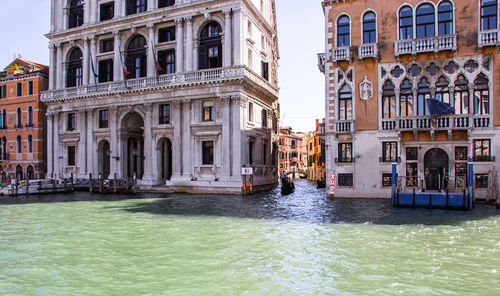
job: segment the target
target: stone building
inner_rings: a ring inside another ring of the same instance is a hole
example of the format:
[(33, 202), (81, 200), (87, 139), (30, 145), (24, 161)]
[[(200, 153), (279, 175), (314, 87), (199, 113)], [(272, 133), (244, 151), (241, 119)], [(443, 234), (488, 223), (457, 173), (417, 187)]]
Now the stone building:
[(321, 122), (316, 118), (316, 124), (315, 131), (309, 132), (307, 140), (308, 163), (307, 170), (307, 176), (308, 180), (314, 181), (321, 180), (325, 178), (325, 119), (323, 118)]
[(277, 179), (277, 122), (278, 88), (277, 66), (278, 54), (274, 0), (237, 0), (214, 1), (186, 0), (119, 0), (111, 1), (51, 0), (51, 30), (48, 34), (50, 52), (51, 76), (50, 90), (43, 94), (42, 100), (47, 104), (48, 124), (48, 171), (50, 175), (68, 176), (72, 173), (80, 178), (86, 178), (90, 173), (106, 177), (131, 178), (136, 176), (141, 188), (168, 191), (238, 193), (242, 190), (241, 167), (254, 166), (254, 188), (258, 190), (274, 187)]
[[(467, 174), (467, 159), (473, 158), (476, 196), (483, 197), (489, 182), (488, 172), (500, 164), (495, 157), (500, 151), (500, 57), (498, 49), (500, 41), (498, 0), (471, 0), (339, 1), (322, 1), (325, 18), (325, 54), (319, 54), (319, 68), (325, 73), (326, 145), (326, 167), (328, 182), (332, 174), (336, 175), (337, 186), (335, 196), (389, 197), (391, 188), (391, 162), (396, 159), (399, 186), (406, 190), (447, 190), (446, 184), (459, 184), (458, 180)], [(447, 107), (452, 114), (443, 115), (432, 106)]]
[(5, 183), (8, 179), (45, 178), (45, 107), (40, 101), (40, 93), (47, 89), (49, 67), (20, 58), (16, 58), (0, 74), (0, 172), (1, 182)]
[(287, 174), (293, 174), (294, 178), (298, 177), (303, 174), (305, 175), (307, 170), (306, 165), (304, 158), (307, 154), (306, 146), (304, 145), (308, 138), (302, 133), (297, 133), (293, 132), (291, 127), (285, 126), (280, 128), (279, 142), (280, 146), (279, 161), (279, 173), (284, 172)]

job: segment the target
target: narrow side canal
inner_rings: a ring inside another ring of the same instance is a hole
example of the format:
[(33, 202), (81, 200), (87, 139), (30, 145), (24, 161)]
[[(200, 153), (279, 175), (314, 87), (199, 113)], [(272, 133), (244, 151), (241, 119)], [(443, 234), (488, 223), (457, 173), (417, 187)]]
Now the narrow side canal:
[(318, 190), (307, 181), (297, 181), (295, 194), (281, 196), (278, 188), (272, 191), (252, 196), (141, 195), (137, 197), (129, 196), (91, 195), (87, 193), (23, 198), (0, 197), (0, 295), (500, 295), (500, 216), (493, 206), (480, 205), (472, 211), (453, 211), (391, 208), (389, 200), (338, 199), (333, 201), (326, 199), (322, 190)]

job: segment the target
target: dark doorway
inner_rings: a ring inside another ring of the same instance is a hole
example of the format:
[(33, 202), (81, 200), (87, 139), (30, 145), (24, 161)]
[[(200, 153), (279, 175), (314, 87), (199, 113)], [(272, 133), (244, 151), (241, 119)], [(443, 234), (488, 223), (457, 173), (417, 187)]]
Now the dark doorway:
[(171, 141), (167, 138), (163, 138), (159, 141), (158, 150), (159, 156), (158, 160), (160, 161), (159, 167), (160, 173), (160, 178), (163, 180), (170, 180), (172, 175), (172, 146)]
[(110, 146), (108, 141), (104, 140), (99, 143), (98, 150), (98, 171), (101, 176), (105, 179), (109, 177), (110, 171)]
[(426, 190), (440, 190), (446, 188), (446, 182), (445, 177), (448, 177), (449, 163), (449, 158), (446, 152), (441, 149), (437, 148), (433, 148), (426, 153), (424, 157), (424, 171), (426, 186)]

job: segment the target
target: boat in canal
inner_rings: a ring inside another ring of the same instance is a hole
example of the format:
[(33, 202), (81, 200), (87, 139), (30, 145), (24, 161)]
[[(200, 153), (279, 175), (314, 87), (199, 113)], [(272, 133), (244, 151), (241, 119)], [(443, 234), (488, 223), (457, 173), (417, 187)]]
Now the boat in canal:
[(282, 180), (281, 190), (281, 194), (283, 195), (287, 195), (292, 193), (295, 191), (295, 187), (294, 182), (290, 180), (287, 178), (286, 178)]

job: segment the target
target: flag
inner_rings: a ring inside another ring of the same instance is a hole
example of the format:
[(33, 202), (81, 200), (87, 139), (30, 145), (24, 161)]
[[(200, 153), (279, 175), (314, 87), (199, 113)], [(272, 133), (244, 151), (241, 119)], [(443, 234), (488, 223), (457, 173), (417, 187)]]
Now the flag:
[(97, 79), (100, 77), (98, 76), (100, 75), (96, 74), (93, 62), (92, 55), (90, 55), (91, 68), (93, 73), (94, 79), (94, 83), (97, 84)]
[(122, 65), (122, 69), (124, 76), (125, 80), (127, 77), (127, 76), (131, 74), (128, 70), (127, 72), (127, 69), (124, 63), (122, 58), (122, 54), (120, 52), (120, 60)]
[(455, 114), (455, 111), (453, 107), (449, 104), (440, 101), (436, 99), (430, 98), (432, 99), (427, 99), (427, 103), (429, 108), (430, 115), (433, 116), (437, 116), (449, 114)]
[(158, 76), (160, 71), (164, 71), (163, 70), (158, 62), (156, 55), (153, 41), (152, 40), (151, 44), (153, 51), (152, 49), (153, 53), (153, 57), (155, 66), (156, 76)]

